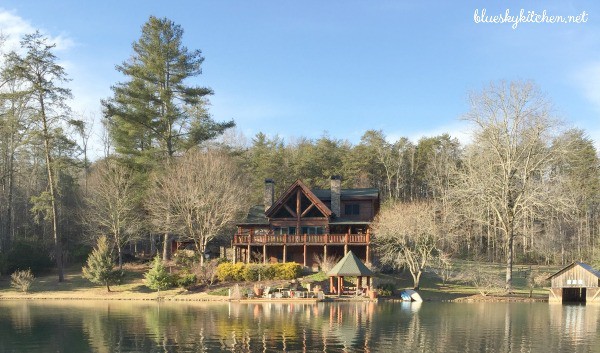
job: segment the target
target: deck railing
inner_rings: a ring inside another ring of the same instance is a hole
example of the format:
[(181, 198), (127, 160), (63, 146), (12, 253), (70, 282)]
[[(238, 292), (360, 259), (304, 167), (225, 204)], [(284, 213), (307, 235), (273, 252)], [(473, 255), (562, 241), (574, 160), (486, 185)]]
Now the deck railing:
[(235, 234), (233, 244), (236, 245), (274, 245), (278, 244), (295, 245), (302, 245), (306, 244), (313, 245), (336, 244), (365, 244), (370, 243), (370, 238), (369, 234), (325, 234), (281, 235), (276, 235), (271, 233), (267, 234), (247, 234)]

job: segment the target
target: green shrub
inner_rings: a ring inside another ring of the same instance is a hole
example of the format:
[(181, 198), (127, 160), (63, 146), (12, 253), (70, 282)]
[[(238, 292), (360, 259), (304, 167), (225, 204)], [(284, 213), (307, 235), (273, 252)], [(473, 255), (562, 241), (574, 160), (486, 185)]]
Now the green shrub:
[(260, 275), (260, 280), (266, 280), (279, 279), (277, 280), (294, 279), (300, 277), (302, 273), (302, 266), (296, 263), (283, 263), (263, 265), (255, 264), (248, 264), (238, 263), (234, 264), (230, 263), (222, 263), (217, 268), (217, 277), (221, 282), (230, 281), (258, 281)]
[(35, 278), (31, 270), (29, 269), (27, 270), (18, 270), (14, 272), (11, 276), (11, 286), (17, 290), (27, 293)]
[(253, 264), (246, 264), (244, 270), (243, 275), (243, 279), (249, 282), (263, 280), (270, 280), (275, 278), (275, 269), (273, 265)]
[(189, 288), (195, 285), (197, 281), (197, 278), (195, 274), (188, 273), (184, 273), (177, 276), (176, 277), (176, 283), (178, 287), (185, 288)]
[(276, 276), (275, 269), (272, 265), (261, 265), (261, 279), (264, 280), (271, 280), (275, 279), (275, 274)]
[(243, 279), (246, 281), (251, 282), (258, 281), (259, 279), (259, 274), (260, 276), (262, 281), (261, 268), (263, 266), (256, 264), (248, 264), (244, 267), (243, 274)]
[(240, 281), (244, 280), (245, 264), (239, 263), (233, 264), (228, 262), (220, 264), (217, 268), (217, 277), (221, 282), (230, 281)]
[(274, 270), (275, 274), (274, 275), (274, 279), (283, 280), (294, 279), (300, 277), (302, 273), (302, 266), (293, 262), (288, 263), (279, 263), (271, 265)]
[(144, 276), (146, 281), (146, 285), (151, 289), (158, 290), (156, 291), (165, 290), (171, 288), (174, 284), (174, 279), (172, 275), (168, 272), (161, 259), (159, 255), (154, 258), (152, 267)]
[[(230, 281), (234, 281), (237, 280), (238, 276), (237, 274), (238, 268), (237, 264), (227, 262), (219, 265), (218, 264), (217, 271), (217, 278), (222, 282)], [(242, 271), (243, 273), (243, 269), (242, 267)]]
[(392, 283), (383, 283), (379, 285), (377, 289), (378, 295), (383, 296), (390, 296), (393, 294), (395, 287)]
[(223, 282), (228, 281), (233, 279), (232, 272), (233, 274), (233, 264), (231, 263), (224, 263), (217, 266), (217, 277), (219, 281)]
[(243, 281), (244, 279), (244, 269), (246, 265), (243, 263), (237, 263), (233, 265), (233, 280), (238, 281)]

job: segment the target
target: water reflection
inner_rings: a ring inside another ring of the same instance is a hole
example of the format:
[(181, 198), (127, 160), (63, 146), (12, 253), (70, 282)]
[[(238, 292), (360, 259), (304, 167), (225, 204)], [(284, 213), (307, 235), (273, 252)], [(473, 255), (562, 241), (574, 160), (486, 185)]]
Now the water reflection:
[(245, 304), (233, 303), (153, 303), (107, 302), (48, 302), (0, 301), (0, 352), (20, 351), (37, 352), (58, 351), (131, 352), (199, 352), (385, 352), (401, 350), (459, 352), (501, 352), (542, 351), (591, 352), (600, 351), (596, 334), (600, 307), (549, 305), (545, 303), (526, 304), (482, 303), (465, 304), (451, 303), (323, 303), (315, 304), (281, 303)]

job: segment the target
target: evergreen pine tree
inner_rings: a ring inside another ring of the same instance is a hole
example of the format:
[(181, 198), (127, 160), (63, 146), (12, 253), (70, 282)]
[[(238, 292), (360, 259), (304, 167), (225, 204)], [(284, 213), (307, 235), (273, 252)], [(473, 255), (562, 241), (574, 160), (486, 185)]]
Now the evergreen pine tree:
[(54, 244), (54, 254), (58, 271), (58, 279), (60, 283), (64, 280), (63, 261), (63, 241), (61, 231), (59, 227), (59, 207), (58, 172), (59, 168), (56, 164), (58, 146), (61, 142), (69, 142), (61, 132), (61, 123), (69, 120), (69, 108), (66, 101), (71, 97), (71, 91), (61, 85), (69, 81), (64, 68), (57, 63), (58, 59), (52, 52), (55, 45), (48, 43), (48, 39), (37, 31), (32, 34), (25, 35), (20, 44), (25, 53), (10, 52), (6, 57), (7, 68), (3, 73), (10, 79), (21, 83), (26, 91), (31, 95), (30, 108), (36, 130), (36, 135), (40, 137), (46, 166), (47, 178), (47, 190), (40, 195), (31, 199), (34, 206), (33, 212), (42, 212), (46, 220), (51, 221)]
[[(142, 34), (139, 40), (133, 44), (133, 56), (116, 69), (130, 79), (113, 86), (113, 97), (102, 102), (108, 128), (116, 150), (130, 166), (141, 172), (141, 179), (145, 180), (148, 172), (155, 168), (157, 162), (171, 159), (177, 151), (184, 150), (220, 135), (227, 129), (235, 125), (233, 121), (220, 123), (213, 120), (207, 112), (207, 97), (213, 93), (211, 89), (205, 87), (188, 85), (186, 81), (201, 74), (201, 64), (204, 60), (200, 50), (189, 51), (182, 43), (183, 29), (170, 20), (151, 16), (148, 21), (142, 28)], [(167, 260), (169, 256), (169, 233), (165, 233), (163, 240), (163, 259)]]
[(97, 241), (96, 247), (90, 255), (87, 260), (86, 266), (83, 267), (83, 276), (93, 283), (102, 284), (106, 286), (108, 292), (110, 292), (110, 284), (113, 284), (117, 282), (121, 273), (114, 270), (114, 263), (111, 249), (106, 236), (102, 236)]
[(178, 150), (185, 149), (220, 135), (226, 129), (234, 126), (233, 121), (218, 123), (212, 120), (206, 109), (207, 97), (213, 93), (210, 88), (186, 85), (186, 80), (200, 75), (203, 58), (200, 50), (189, 51), (182, 43), (183, 29), (168, 19), (151, 16), (147, 23), (143, 26), (141, 38), (133, 44), (133, 54), (130, 60), (116, 68), (130, 79), (113, 86), (114, 97), (102, 102), (109, 122), (109, 130), (117, 152), (139, 166), (151, 167), (153, 162), (173, 156)]
[(146, 285), (151, 289), (159, 291), (168, 289), (173, 286), (173, 276), (168, 272), (161, 259), (157, 254), (153, 261), (152, 267), (144, 276), (146, 281)]

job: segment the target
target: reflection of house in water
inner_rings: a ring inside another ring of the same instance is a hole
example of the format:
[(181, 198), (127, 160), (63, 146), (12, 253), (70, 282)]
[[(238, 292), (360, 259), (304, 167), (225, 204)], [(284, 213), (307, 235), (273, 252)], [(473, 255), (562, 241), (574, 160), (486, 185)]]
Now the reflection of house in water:
[(600, 303), (600, 273), (587, 264), (580, 262), (573, 262), (573, 263), (549, 277), (551, 281), (551, 287), (549, 295), (549, 302), (553, 302), (557, 303), (566, 302)]
[(328, 311), (329, 320), (328, 325), (324, 325), (322, 329), (323, 347), (323, 352), (332, 351), (344, 351), (360, 349), (365, 352), (370, 352), (371, 336), (371, 327), (376, 304), (372, 302), (350, 302), (326, 306), (324, 311)]
[(589, 339), (590, 335), (595, 335), (598, 327), (598, 319), (600, 312), (600, 306), (568, 305), (560, 306), (554, 305), (549, 305), (550, 315), (550, 326), (560, 331), (553, 333), (559, 337), (566, 338), (570, 341), (575, 342), (580, 342), (583, 340)]
[(370, 348), (372, 331), (371, 327), (377, 305), (372, 302), (360, 301), (336, 304), (326, 303), (311, 304), (303, 303), (283, 303), (277, 302), (244, 304), (234, 303), (229, 303), (227, 319), (227, 324), (219, 323), (215, 326), (223, 327), (224, 331), (220, 338), (222, 350), (255, 352), (256, 351), (290, 352), (307, 351), (335, 352), (359, 350), (365, 352), (370, 352)]

